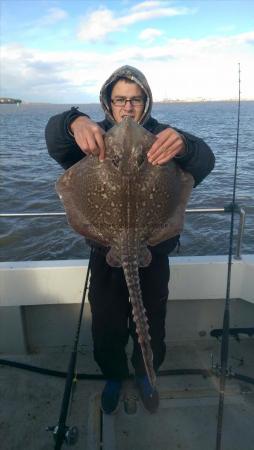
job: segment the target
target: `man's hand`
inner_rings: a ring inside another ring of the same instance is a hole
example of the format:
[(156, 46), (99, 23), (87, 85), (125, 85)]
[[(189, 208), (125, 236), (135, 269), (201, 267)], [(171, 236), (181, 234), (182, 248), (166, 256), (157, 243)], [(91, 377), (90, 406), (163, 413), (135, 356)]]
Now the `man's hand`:
[(171, 128), (167, 128), (161, 132), (156, 135), (156, 140), (150, 149), (147, 155), (148, 157), (148, 161), (154, 165), (159, 164), (163, 164), (167, 162), (174, 157), (184, 155), (186, 148), (185, 142), (183, 136), (176, 131)]
[(105, 157), (105, 146), (103, 136), (105, 133), (103, 129), (99, 127), (97, 123), (84, 116), (78, 116), (71, 124), (70, 129), (74, 136), (75, 140), (77, 144), (84, 153), (89, 154), (99, 155), (100, 161), (103, 161)]

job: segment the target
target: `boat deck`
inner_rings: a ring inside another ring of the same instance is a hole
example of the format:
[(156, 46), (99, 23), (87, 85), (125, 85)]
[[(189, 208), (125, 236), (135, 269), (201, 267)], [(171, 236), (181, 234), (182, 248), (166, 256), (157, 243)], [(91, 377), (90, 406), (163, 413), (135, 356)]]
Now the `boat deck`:
[[(145, 411), (139, 399), (133, 380), (129, 380), (124, 384), (123, 393), (117, 413), (112, 416), (103, 415), (100, 410), (100, 393), (104, 385), (104, 380), (78, 380), (71, 404), (67, 425), (79, 427), (79, 438), (74, 448), (78, 450), (188, 450), (215, 450), (218, 404), (218, 388), (219, 380), (216, 376), (188, 375), (159, 375), (157, 385), (161, 400), (158, 412), (152, 415)], [(65, 383), (64, 379), (34, 373), (12, 367), (0, 365), (0, 435), (3, 450), (49, 450), (54, 448), (53, 433), (45, 431), (46, 427), (56, 425), (58, 421)], [(222, 450), (253, 450), (254, 436), (253, 418), (254, 414), (254, 385), (234, 378), (227, 378), (222, 443)], [(167, 356), (161, 370), (184, 369), (211, 369), (211, 353), (215, 364), (219, 361), (220, 345), (216, 339), (211, 340), (175, 343), (169, 343), (167, 351)], [(230, 338), (229, 365), (235, 373), (251, 377), (254, 373), (254, 338), (248, 337), (237, 342), (234, 338)], [(3, 358), (63, 371), (67, 368), (71, 349), (65, 347), (53, 347), (50, 351), (24, 355), (0, 355)], [(99, 374), (90, 349), (80, 345), (77, 366), (78, 373)], [(65, 443), (62, 448), (68, 448)]]

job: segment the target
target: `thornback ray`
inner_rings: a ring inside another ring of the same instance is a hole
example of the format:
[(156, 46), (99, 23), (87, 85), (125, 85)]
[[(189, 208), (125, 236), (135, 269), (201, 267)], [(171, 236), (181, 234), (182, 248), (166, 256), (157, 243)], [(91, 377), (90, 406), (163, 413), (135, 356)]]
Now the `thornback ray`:
[(99, 161), (98, 156), (91, 155), (87, 156), (67, 170), (59, 179), (56, 184), (56, 189), (66, 211), (68, 222), (77, 232), (100, 245), (108, 247), (106, 258), (108, 265), (123, 268), (132, 307), (132, 312), (147, 374), (151, 385), (155, 385), (156, 377), (153, 365), (153, 355), (151, 347), (148, 322), (143, 304), (139, 276), (139, 267), (146, 267), (150, 264), (152, 256), (148, 247), (156, 245), (163, 241), (180, 234), (183, 228), (185, 210), (194, 182), (193, 178), (189, 173), (185, 172), (171, 159), (167, 164), (154, 166), (147, 160), (147, 153), (155, 141), (156, 137), (133, 120), (127, 116), (121, 123), (116, 125), (105, 134), (106, 155), (103, 162)]

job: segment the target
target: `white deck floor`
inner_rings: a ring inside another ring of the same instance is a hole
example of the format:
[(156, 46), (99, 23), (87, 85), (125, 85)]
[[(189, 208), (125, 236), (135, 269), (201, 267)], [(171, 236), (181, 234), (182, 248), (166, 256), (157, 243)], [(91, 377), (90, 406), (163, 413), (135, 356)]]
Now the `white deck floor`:
[[(144, 410), (132, 381), (128, 380), (124, 385), (123, 394), (117, 414), (113, 416), (102, 415), (100, 411), (100, 393), (104, 385), (104, 381), (78, 381), (67, 424), (78, 426), (80, 435), (78, 442), (74, 448), (78, 450), (180, 450), (215, 450), (218, 401), (218, 379), (214, 377), (205, 378), (199, 375), (159, 376), (158, 384), (161, 400), (160, 407), (157, 413), (153, 415)], [(54, 448), (53, 434), (44, 430), (49, 425), (56, 425), (58, 421), (65, 380), (42, 375), (0, 365), (0, 396), (1, 400), (0, 421), (1, 449), (6, 450), (49, 450)], [(223, 450), (253, 450), (254, 434), (253, 420), (254, 416), (254, 385), (238, 381), (233, 378), (227, 380), (227, 391), (225, 401), (225, 411), (223, 431)], [(219, 346), (216, 340), (198, 342), (168, 346), (167, 357), (162, 369), (196, 368), (209, 369), (211, 352), (217, 362)], [(234, 340), (230, 340), (230, 356), (229, 363), (237, 373), (254, 376), (254, 338), (245, 338), (239, 343)], [(69, 349), (58, 349), (50, 353), (28, 355), (8, 356), (11, 359), (60, 370), (66, 370), (69, 358)], [(78, 372), (99, 373), (92, 359), (91, 352), (82, 347), (78, 357)]]

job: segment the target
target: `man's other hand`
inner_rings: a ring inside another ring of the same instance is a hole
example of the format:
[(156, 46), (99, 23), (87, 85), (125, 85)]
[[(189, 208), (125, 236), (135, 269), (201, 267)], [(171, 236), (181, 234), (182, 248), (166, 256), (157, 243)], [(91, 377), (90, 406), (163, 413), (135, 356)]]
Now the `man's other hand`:
[(148, 161), (152, 163), (153, 165), (166, 163), (170, 160), (176, 156), (181, 156), (185, 154), (186, 148), (185, 140), (183, 136), (179, 133), (171, 128), (167, 128), (156, 135), (156, 140), (150, 149), (147, 155), (148, 157)]

